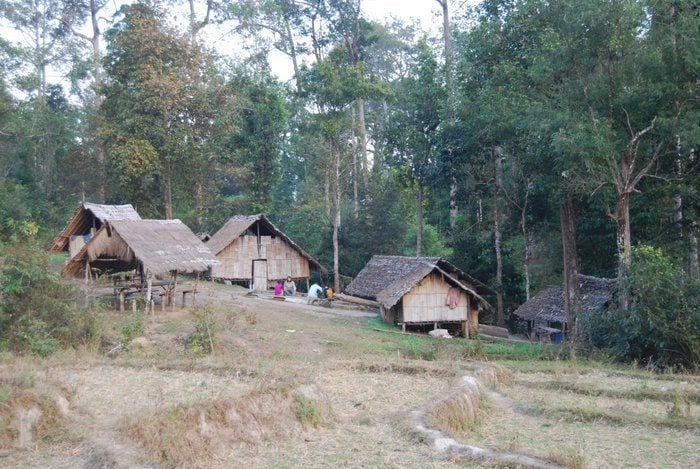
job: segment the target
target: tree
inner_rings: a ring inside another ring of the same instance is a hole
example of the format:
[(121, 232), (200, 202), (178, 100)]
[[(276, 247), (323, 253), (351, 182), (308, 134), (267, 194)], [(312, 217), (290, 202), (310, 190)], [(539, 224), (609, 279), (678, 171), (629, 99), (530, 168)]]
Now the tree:
[(237, 92), (238, 106), (239, 111), (234, 121), (235, 132), (230, 135), (225, 145), (237, 170), (237, 184), (247, 196), (249, 209), (255, 213), (267, 213), (271, 209), (273, 192), (280, 179), (280, 159), (283, 134), (287, 117), (287, 111), (280, 90), (270, 77), (257, 78), (242, 71), (227, 85), (233, 92)]
[[(220, 86), (220, 79), (215, 76), (210, 65), (211, 57), (190, 41), (189, 36), (184, 37), (167, 28), (160, 19), (158, 12), (143, 4), (136, 4), (122, 8), (123, 20), (107, 33), (108, 51), (105, 63), (106, 78), (105, 99), (102, 108), (111, 162), (118, 177), (117, 185), (146, 206), (153, 198), (153, 190), (161, 193), (162, 213), (165, 218), (173, 218), (173, 195), (178, 178), (186, 178), (188, 169), (198, 168), (200, 162), (207, 159), (213, 150), (210, 146), (215, 125), (230, 117), (230, 93)], [(189, 180), (188, 187), (198, 186)]]
[(421, 256), (423, 244), (423, 211), (426, 186), (436, 160), (438, 131), (440, 120), (440, 108), (443, 97), (443, 90), (439, 82), (437, 61), (424, 40), (417, 45), (413, 74), (400, 80), (396, 84), (395, 94), (403, 98), (393, 106), (388, 118), (390, 125), (385, 136), (387, 147), (392, 149), (393, 153), (390, 157), (393, 163), (402, 167), (415, 195), (417, 232), (416, 237), (416, 256)]

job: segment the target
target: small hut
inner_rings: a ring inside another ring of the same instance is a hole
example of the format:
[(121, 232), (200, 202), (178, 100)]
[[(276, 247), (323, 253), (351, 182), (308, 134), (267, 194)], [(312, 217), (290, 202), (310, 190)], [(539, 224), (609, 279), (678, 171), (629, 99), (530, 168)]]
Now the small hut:
[(478, 330), (478, 312), (489, 305), (481, 294), (493, 293), (488, 287), (460, 270), (444, 259), (437, 257), (420, 257), (384, 256), (374, 255), (345, 290), (346, 294), (377, 301), (380, 305), (380, 315), (385, 322), (400, 324), (404, 329), (408, 325), (430, 325), (434, 327), (458, 324), (464, 336), (473, 336)]
[(306, 252), (261, 214), (255, 215), (239, 215), (231, 217), (205, 244), (221, 263), (212, 269), (212, 277), (252, 285), (257, 290), (267, 290), (271, 282), (285, 279), (289, 276), (296, 281), (304, 279), (308, 282), (312, 270), (327, 271), (316, 259)]
[(119, 205), (110, 205), (96, 204), (88, 202), (81, 202), (68, 222), (66, 226), (54, 239), (49, 248), (49, 252), (56, 253), (68, 250), (72, 259), (81, 249), (102, 226), (107, 220), (140, 220), (141, 218), (131, 204)]
[(218, 262), (205, 244), (200, 241), (185, 224), (177, 220), (111, 220), (106, 222), (89, 242), (69, 261), (62, 271), (64, 277), (83, 278), (90, 279), (93, 269), (103, 272), (121, 272), (134, 270), (138, 272), (142, 280), (170, 275), (175, 283), (177, 273), (197, 273), (206, 272)]
[[(550, 336), (554, 334), (557, 341), (563, 339), (563, 332), (568, 329), (567, 318), (564, 302), (564, 285), (554, 285), (543, 289), (514, 311), (515, 315), (528, 322), (528, 330), (530, 334)], [(583, 314), (588, 314), (601, 308), (612, 301), (617, 287), (617, 281), (613, 279), (602, 278), (584, 275), (578, 275)]]

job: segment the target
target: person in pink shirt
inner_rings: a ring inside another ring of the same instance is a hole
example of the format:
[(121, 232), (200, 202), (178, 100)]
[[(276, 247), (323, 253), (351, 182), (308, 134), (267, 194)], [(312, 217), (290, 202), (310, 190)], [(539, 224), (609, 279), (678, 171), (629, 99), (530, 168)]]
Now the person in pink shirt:
[(276, 282), (274, 288), (274, 295), (277, 296), (281, 296), (283, 292), (283, 286), (280, 282), (279, 280), (277, 281)]

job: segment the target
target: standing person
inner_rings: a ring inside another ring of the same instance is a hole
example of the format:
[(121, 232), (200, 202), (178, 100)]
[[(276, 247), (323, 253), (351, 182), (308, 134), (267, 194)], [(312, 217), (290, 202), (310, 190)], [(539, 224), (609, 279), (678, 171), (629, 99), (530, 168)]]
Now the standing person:
[(283, 285), (279, 282), (281, 281), (277, 280), (274, 287), (274, 294), (275, 296), (279, 296), (282, 295), (283, 291)]
[(289, 275), (283, 285), (283, 292), (284, 296), (294, 296), (296, 292), (296, 287), (295, 283)]
[(308, 291), (307, 298), (307, 304), (312, 304), (321, 296), (323, 292), (323, 288), (317, 284), (315, 283), (313, 284), (312, 284)]

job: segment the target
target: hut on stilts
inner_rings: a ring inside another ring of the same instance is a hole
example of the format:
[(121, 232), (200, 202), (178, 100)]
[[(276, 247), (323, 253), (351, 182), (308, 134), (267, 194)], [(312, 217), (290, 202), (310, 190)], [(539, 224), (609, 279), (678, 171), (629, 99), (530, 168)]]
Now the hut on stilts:
[(345, 290), (345, 294), (376, 301), (380, 304), (380, 315), (385, 322), (401, 325), (404, 330), (408, 326), (428, 325), (434, 328), (457, 326), (462, 336), (474, 336), (478, 330), (478, 311), (490, 305), (481, 295), (494, 293), (487, 286), (458, 269), (446, 260), (436, 257), (411, 257), (374, 255)]
[(117, 205), (109, 205), (81, 202), (63, 230), (54, 238), (48, 250), (53, 253), (68, 251), (72, 259), (81, 249), (108, 220), (141, 220), (140, 216), (131, 204)]
[(212, 268), (212, 278), (230, 281), (252, 287), (259, 291), (267, 290), (272, 282), (290, 277), (295, 281), (304, 280), (308, 290), (308, 280), (313, 270), (327, 271), (320, 263), (288, 237), (262, 214), (254, 215), (238, 215), (232, 217), (205, 243), (220, 262), (220, 264)]
[[(552, 285), (543, 289), (515, 310), (513, 314), (527, 322), (528, 333), (532, 339), (545, 339), (560, 342), (564, 339), (565, 333), (570, 330), (564, 303), (564, 285)], [(603, 278), (578, 274), (579, 288), (581, 298), (582, 314), (587, 315), (594, 311), (607, 306), (613, 301), (618, 282), (614, 279)]]
[[(200, 273), (208, 273), (218, 262), (209, 249), (185, 224), (177, 220), (108, 220), (67, 264), (62, 271), (63, 277), (84, 278), (87, 283), (94, 279), (94, 274), (101, 274), (123, 272), (134, 272), (133, 279), (128, 288), (144, 294), (146, 305), (152, 305), (154, 284), (162, 288), (158, 291), (171, 301), (176, 292), (178, 273), (196, 273), (198, 278)], [(183, 304), (187, 292), (183, 291)]]

